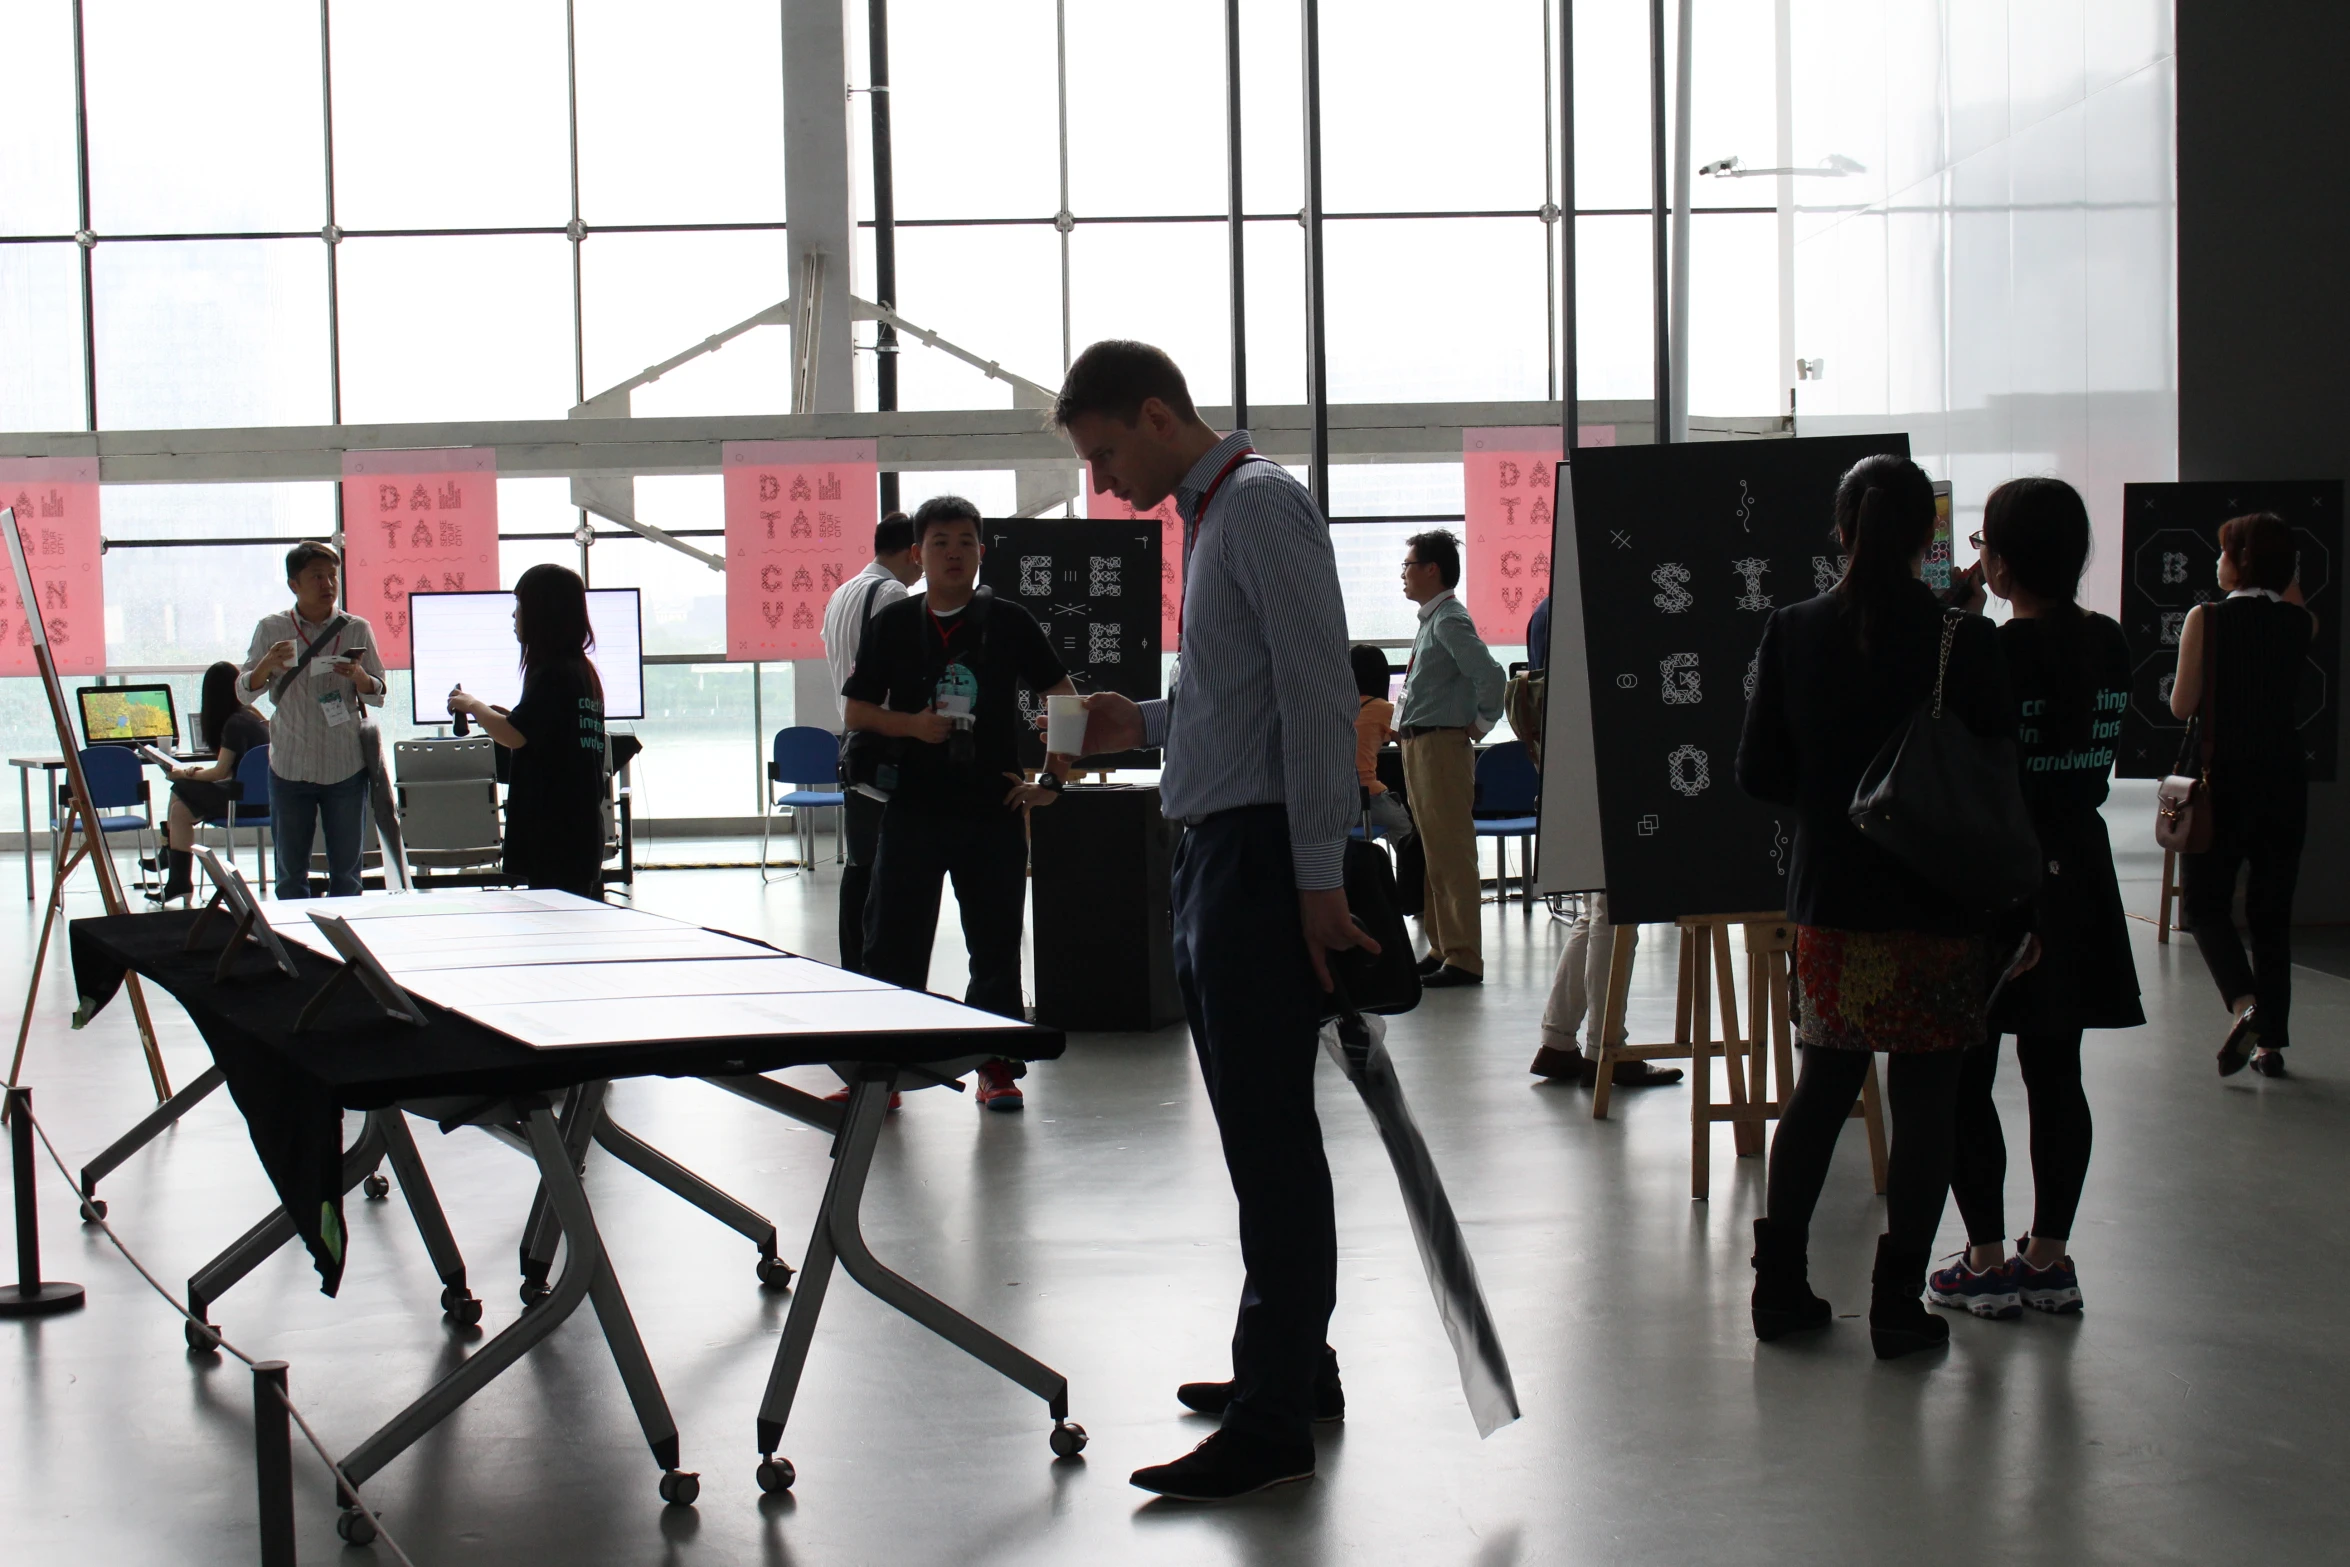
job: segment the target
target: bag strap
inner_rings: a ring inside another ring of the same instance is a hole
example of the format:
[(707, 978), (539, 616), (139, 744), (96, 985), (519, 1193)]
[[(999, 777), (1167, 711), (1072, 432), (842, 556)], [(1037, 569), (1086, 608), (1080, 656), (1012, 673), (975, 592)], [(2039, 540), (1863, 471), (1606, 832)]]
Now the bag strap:
[(336, 639), (353, 618), (346, 613), (337, 613), (314, 640), (310, 641), (293, 666), (278, 677), (268, 689), (273, 701), (282, 699), (284, 693), (325, 647)]
[(1949, 662), (1957, 628), (1967, 612), (1961, 609), (1953, 608), (1945, 611), (1940, 642), (1937, 672), (1932, 707), (1932, 715), (1936, 720), (1943, 716), (1945, 686)]
[(871, 582), (863, 602), (859, 622), (860, 640), (874, 613), (874, 603), (884, 579), (877, 579)]

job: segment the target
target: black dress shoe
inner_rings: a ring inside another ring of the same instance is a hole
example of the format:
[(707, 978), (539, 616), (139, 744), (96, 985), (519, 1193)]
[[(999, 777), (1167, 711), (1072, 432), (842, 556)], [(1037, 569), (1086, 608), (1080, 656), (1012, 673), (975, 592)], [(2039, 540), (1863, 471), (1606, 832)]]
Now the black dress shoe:
[(2281, 1079), (2288, 1075), (2283, 1052), (2279, 1050), (2270, 1050), (2254, 1056), (2250, 1063), (2252, 1069), (2267, 1077)]
[(2260, 1042), (2258, 1006), (2249, 1004), (2233, 1025), (2217, 1055), (2217, 1073), (2224, 1077), (2234, 1075), (2244, 1069)]
[(1423, 980), (1443, 967), (1443, 960), (1440, 955), (1431, 954), (1418, 961), (1415, 967), (1417, 973)]
[(1447, 963), (1430, 973), (1422, 976), (1421, 982), (1423, 989), (1482, 985), (1482, 974), (1471, 972)]
[[(1344, 1420), (1345, 1400), (1335, 1353), (1326, 1351), (1324, 1363), (1317, 1375), (1312, 1389), (1313, 1419), (1316, 1423), (1332, 1423)], [(1178, 1401), (1186, 1408), (1201, 1414), (1221, 1416), (1229, 1406), (1233, 1396), (1234, 1383), (1230, 1381), (1188, 1383), (1180, 1385), (1177, 1391)]]
[(1129, 1478), (1134, 1486), (1175, 1500), (1205, 1502), (1229, 1500), (1277, 1485), (1313, 1478), (1316, 1456), (1310, 1443), (1292, 1449), (1244, 1433), (1218, 1430), (1199, 1443), (1192, 1452), (1172, 1462), (1138, 1469)]
[(1616, 1063), (1611, 1084), (1616, 1087), (1635, 1087), (1669, 1086), (1681, 1081), (1685, 1074), (1679, 1067), (1664, 1067), (1647, 1060), (1633, 1060)]

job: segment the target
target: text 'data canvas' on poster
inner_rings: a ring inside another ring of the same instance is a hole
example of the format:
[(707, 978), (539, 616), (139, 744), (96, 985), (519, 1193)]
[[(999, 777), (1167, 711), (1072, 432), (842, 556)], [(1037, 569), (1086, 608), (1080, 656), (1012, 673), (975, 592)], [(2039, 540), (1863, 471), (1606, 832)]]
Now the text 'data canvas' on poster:
[(1160, 587), (1160, 647), (1167, 652), (1178, 651), (1184, 568), (1184, 529), (1175, 500), (1172, 495), (1147, 512), (1139, 512), (1111, 493), (1094, 490), (1089, 481), (1086, 485), (1086, 509), (1088, 520), (1128, 520), (1147, 517), (1158, 522), (1160, 530), (1158, 568)]
[(343, 459), (344, 601), (350, 612), (366, 618), (374, 628), (378, 654), (387, 670), (411, 666), (408, 595), (413, 592), (496, 590), (500, 583), (495, 449), (487, 447), (346, 452)]
[(871, 560), (873, 532), (879, 520), (877, 443), (871, 439), (724, 443), (723, 454), (728, 659), (739, 661), (787, 661), (825, 657), (820, 625), (829, 595)]
[[(0, 505), (12, 508), (34, 582), (54, 665), (60, 675), (100, 674), (106, 669), (98, 459), (94, 458), (0, 459)], [(0, 675), (35, 675), (33, 633), (12, 573), (0, 569)]]
[[(1475, 428), (1463, 431), (1465, 519), (1463, 600), (1485, 641), (1502, 646), (1519, 642), (1534, 606), (1550, 591), (1554, 523), (1558, 508), (1555, 470), (1562, 454), (1562, 431), (1556, 426)], [(1614, 426), (1584, 426), (1579, 433), (1580, 448), (1614, 446)]]

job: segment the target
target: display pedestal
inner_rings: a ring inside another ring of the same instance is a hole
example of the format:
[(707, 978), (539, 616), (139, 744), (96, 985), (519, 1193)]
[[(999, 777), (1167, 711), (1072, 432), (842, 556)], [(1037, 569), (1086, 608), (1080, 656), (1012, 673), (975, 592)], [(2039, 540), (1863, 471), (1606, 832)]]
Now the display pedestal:
[(1177, 830), (1162, 817), (1155, 786), (1070, 787), (1052, 806), (1030, 813), (1038, 1023), (1068, 1030), (1149, 1032), (1177, 1022), (1184, 1015), (1174, 976), (1169, 869)]

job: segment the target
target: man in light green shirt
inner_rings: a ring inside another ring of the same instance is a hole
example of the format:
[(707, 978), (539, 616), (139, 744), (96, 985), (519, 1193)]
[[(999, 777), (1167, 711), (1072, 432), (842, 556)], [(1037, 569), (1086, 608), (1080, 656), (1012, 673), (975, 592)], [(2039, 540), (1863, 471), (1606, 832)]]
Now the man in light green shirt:
[(1402, 569), (1403, 594), (1419, 605), (1419, 624), (1395, 724), (1401, 740), (1406, 793), (1426, 856), (1426, 895), (1422, 922), (1429, 948), (1420, 965), (1423, 986), (1438, 988), (1482, 983), (1480, 885), (1472, 811), (1474, 792), (1474, 743), (1502, 718), (1505, 678), (1456, 593), (1461, 574), (1459, 540), (1449, 530), (1437, 529), (1411, 537)]

